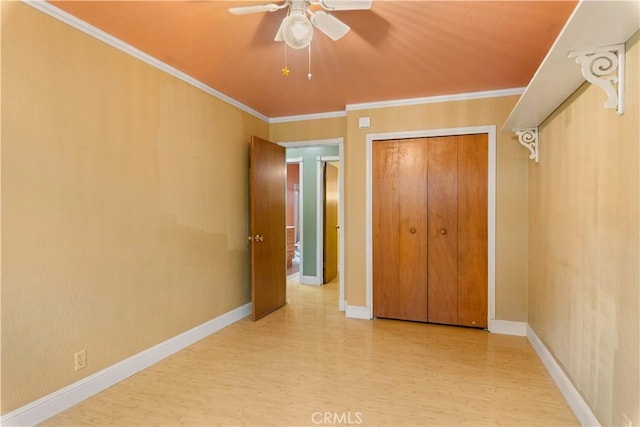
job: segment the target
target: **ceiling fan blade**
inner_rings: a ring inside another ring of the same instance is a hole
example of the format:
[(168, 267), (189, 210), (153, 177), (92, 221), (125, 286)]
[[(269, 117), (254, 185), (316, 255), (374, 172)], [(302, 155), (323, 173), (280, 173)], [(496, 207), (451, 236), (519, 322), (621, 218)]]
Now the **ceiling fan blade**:
[(324, 9), (329, 10), (343, 11), (344, 10), (366, 10), (371, 9), (372, 4), (372, 0), (320, 0), (319, 3)]
[(283, 32), (284, 20), (283, 20), (280, 25), (278, 30), (275, 36), (274, 41), (279, 42), (284, 40), (283, 37)]
[(279, 9), (279, 6), (276, 4), (270, 3), (268, 4), (257, 5), (249, 6), (245, 6), (239, 7), (229, 8), (229, 12), (235, 15), (243, 15), (256, 13), (269, 12), (273, 12)]
[(336, 41), (343, 37), (351, 28), (335, 17), (323, 11), (318, 11), (311, 15), (311, 23), (317, 28), (333, 40)]

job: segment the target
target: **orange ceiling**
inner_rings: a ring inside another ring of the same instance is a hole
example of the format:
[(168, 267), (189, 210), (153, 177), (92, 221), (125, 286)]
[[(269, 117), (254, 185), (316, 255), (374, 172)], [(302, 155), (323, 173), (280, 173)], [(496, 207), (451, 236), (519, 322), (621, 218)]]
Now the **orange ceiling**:
[(374, 0), (372, 10), (334, 12), (336, 16), (353, 29), (343, 39), (334, 42), (316, 29), (311, 47), (311, 64), (312, 80), (308, 80), (308, 50), (287, 49), (289, 76), (283, 76), (281, 70), (284, 64), (285, 45), (272, 40), (286, 11), (239, 16), (232, 15), (226, 10), (233, 6), (266, 3), (258, 0), (254, 2), (242, 1), (50, 1), (56, 6), (195, 78), (217, 90), (271, 118), (294, 115), (340, 111), (350, 104), (510, 88), (526, 86), (577, 3), (573, 1), (402, 1)]

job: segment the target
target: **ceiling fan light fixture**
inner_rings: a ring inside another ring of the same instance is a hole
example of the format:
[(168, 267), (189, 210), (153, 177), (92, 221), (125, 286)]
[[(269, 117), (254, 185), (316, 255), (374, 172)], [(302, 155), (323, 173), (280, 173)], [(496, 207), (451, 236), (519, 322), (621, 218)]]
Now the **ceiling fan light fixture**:
[(350, 27), (331, 15), (323, 11), (317, 11), (311, 15), (311, 23), (317, 28), (333, 40), (336, 41), (345, 36), (350, 29)]
[(311, 43), (313, 36), (313, 26), (304, 14), (291, 14), (285, 18), (282, 24), (282, 37), (288, 46), (295, 49), (301, 49), (306, 47)]

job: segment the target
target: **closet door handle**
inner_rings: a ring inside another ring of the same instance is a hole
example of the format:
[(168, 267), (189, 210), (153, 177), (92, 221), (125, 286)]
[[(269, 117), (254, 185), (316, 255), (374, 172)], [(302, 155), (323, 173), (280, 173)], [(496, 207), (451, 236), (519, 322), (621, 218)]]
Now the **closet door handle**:
[(439, 232), (441, 235), (445, 235), (447, 234), (447, 230), (445, 228), (441, 228), (439, 231)]
[(417, 230), (413, 227), (411, 227), (410, 230), (409, 230), (411, 234), (415, 234)]

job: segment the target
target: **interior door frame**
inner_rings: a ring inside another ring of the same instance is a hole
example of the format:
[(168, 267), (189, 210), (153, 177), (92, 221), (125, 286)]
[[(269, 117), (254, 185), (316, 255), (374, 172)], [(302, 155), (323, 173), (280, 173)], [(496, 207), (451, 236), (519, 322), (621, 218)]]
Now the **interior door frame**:
[[(344, 226), (344, 172), (344, 137), (335, 138), (312, 140), (291, 141), (287, 142), (279, 141), (278, 144), (286, 148), (306, 148), (320, 146), (325, 146), (338, 145), (338, 154), (339, 172), (338, 179), (339, 203), (338, 220), (341, 228), (339, 235), (339, 253), (338, 266), (339, 272), (338, 281), (339, 295), (338, 300), (339, 304), (338, 311), (345, 311), (346, 307), (345, 299), (344, 280)], [(320, 265), (316, 262), (316, 280), (322, 285), (322, 270)], [(317, 212), (321, 213), (323, 209), (321, 203), (319, 207), (316, 201), (316, 208)], [(322, 249), (322, 244), (321, 239), (317, 238), (317, 244)], [(303, 247), (301, 253), (301, 270), (304, 254)], [(301, 218), (304, 218), (304, 213), (301, 209)], [(322, 156), (322, 158), (329, 158), (329, 156)], [(322, 259), (322, 253), (320, 252), (320, 259)], [(316, 226), (318, 228), (318, 219)], [(300, 185), (302, 186), (302, 180)]]
[(432, 129), (379, 133), (371, 133), (366, 135), (366, 196), (365, 239), (365, 277), (366, 303), (370, 318), (373, 318), (373, 249), (373, 231), (372, 208), (373, 180), (372, 161), (373, 143), (376, 141), (396, 139), (403, 139), (480, 134), (487, 134), (488, 140), (488, 183), (487, 204), (488, 214), (487, 218), (488, 264), (488, 315), (487, 324), (490, 332), (492, 328), (492, 323), (495, 319), (495, 309), (496, 233), (496, 125)]

